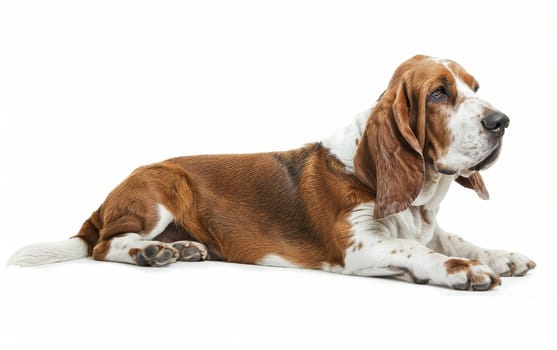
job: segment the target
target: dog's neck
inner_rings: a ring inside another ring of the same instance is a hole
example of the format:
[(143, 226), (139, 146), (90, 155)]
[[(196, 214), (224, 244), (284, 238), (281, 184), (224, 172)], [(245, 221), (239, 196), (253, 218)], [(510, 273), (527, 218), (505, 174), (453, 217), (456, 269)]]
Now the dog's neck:
[[(350, 123), (344, 127), (337, 130), (321, 141), (323, 146), (329, 149), (332, 154), (345, 165), (345, 169), (350, 173), (354, 174), (354, 158), (358, 144), (363, 134), (368, 119), (374, 107), (371, 107), (357, 114)], [(444, 175), (435, 171), (433, 167), (426, 164), (424, 184), (421, 192), (412, 205), (415, 206), (424, 206), (425, 209), (436, 209), (448, 191), (450, 185), (456, 177), (455, 175)]]
[(433, 169), (426, 166), (426, 177), (421, 192), (411, 205), (414, 206), (422, 206), (426, 209), (437, 209), (447, 193), (451, 184), (457, 175), (446, 175), (435, 172)]

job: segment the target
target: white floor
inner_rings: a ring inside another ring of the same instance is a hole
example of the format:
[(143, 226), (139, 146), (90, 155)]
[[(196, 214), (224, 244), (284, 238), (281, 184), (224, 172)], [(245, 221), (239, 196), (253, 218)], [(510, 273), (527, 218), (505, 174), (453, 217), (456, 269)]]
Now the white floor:
[(522, 278), (505, 278), (501, 287), (488, 293), (460, 292), (437, 287), (417, 285), (385, 279), (352, 277), (321, 272), (208, 262), (198, 263), (178, 263), (166, 268), (143, 268), (122, 264), (97, 262), (87, 259), (33, 268), (0, 268), (1, 291), (0, 298), (0, 336), (3, 348), (14, 349), (35, 346), (69, 349), (130, 348), (137, 349), (173, 347), (180, 348), (204, 347), (251, 348), (271, 349), (306, 345), (333, 348), (361, 345), (370, 348), (377, 344), (394, 346), (418, 343), (434, 348), (460, 349), (510, 345), (545, 347), (556, 340), (553, 318), (557, 309), (557, 297), (551, 267), (538, 260), (539, 268)]
[[(557, 283), (557, 240), (555, 224), (557, 190), (556, 57), (557, 19), (549, 1), (509, 2), (468, 1), (464, 4), (433, 1), (153, 1), (28, 1), (2, 1), (0, 11), (0, 349), (100, 349), (274, 349), (295, 348), (352, 350), (358, 348), (378, 350), (435, 348), (452, 349), (546, 349), (556, 345)], [(480, 80), (480, 94), (510, 116), (511, 123), (498, 164), (484, 173), (492, 201), (479, 201), (473, 192), (454, 185), (440, 211), (444, 228), (480, 245), (520, 251), (536, 261), (538, 268), (524, 278), (505, 278), (501, 287), (486, 293), (462, 292), (383, 279), (356, 278), (320, 272), (214, 263), (180, 263), (161, 270), (83, 260), (34, 268), (8, 268), (1, 266), (17, 248), (34, 242), (63, 239), (75, 234), (85, 219), (101, 204), (107, 193), (137, 166), (179, 155), (256, 152), (288, 149), (319, 140), (351, 121), (353, 115), (370, 106), (385, 89), (396, 65), (417, 53), (454, 59)]]

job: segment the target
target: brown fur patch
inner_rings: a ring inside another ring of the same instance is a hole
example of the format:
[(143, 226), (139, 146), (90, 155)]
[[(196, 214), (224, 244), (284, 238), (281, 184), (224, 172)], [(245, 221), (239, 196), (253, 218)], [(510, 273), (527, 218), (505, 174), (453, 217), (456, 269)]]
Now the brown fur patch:
[(460, 272), (469, 270), (470, 266), (477, 265), (481, 264), (480, 263), (475, 261), (466, 260), (462, 259), (454, 258), (447, 260), (444, 264), (449, 274), (452, 274)]
[[(156, 239), (165, 240), (195, 240), (205, 245), (218, 256), (227, 261), (245, 263), (256, 263), (269, 254), (274, 254), (303, 267), (318, 268), (324, 263), (343, 266), (345, 250), (353, 244), (351, 228), (348, 219), (352, 209), (360, 203), (371, 201), (373, 196), (356, 177), (344, 171), (344, 166), (320, 144), (312, 144), (300, 149), (286, 152), (239, 155), (226, 155), (182, 157), (139, 168), (110, 194), (101, 207), (84, 225), (78, 236), (88, 238), (95, 243), (94, 257), (101, 260), (106, 256), (111, 238), (128, 232), (148, 233), (158, 221), (156, 204), (160, 203), (171, 212), (176, 220)], [(360, 243), (354, 247), (360, 250), (364, 245)], [(98, 240), (93, 236), (98, 230)]]

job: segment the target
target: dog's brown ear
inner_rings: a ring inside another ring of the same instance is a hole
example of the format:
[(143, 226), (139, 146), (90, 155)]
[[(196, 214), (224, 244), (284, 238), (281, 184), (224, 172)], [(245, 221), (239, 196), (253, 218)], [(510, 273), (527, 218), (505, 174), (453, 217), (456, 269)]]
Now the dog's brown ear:
[[(388, 89), (380, 98), (367, 121), (366, 127), (357, 148), (354, 160), (355, 175), (375, 193), (374, 219), (379, 219), (403, 211), (411, 205), (420, 193), (424, 182), (424, 161), (422, 153), (423, 146), (412, 129), (411, 125), (418, 127), (423, 123), (419, 120), (426, 117), (419, 115), (422, 108), (413, 105), (409, 95), (407, 86), (401, 81), (396, 88)], [(424, 134), (419, 130), (416, 134)]]
[(472, 173), (469, 177), (464, 177), (460, 176), (456, 178), (456, 182), (467, 188), (473, 189), (481, 199), (485, 200), (489, 200), (489, 193), (486, 187), (482, 177), (478, 171)]

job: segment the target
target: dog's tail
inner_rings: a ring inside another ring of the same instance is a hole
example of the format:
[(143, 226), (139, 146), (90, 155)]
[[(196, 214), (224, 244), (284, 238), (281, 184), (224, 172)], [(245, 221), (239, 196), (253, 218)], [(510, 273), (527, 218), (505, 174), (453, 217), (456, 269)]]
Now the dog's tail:
[(100, 215), (101, 208), (92, 214), (90, 218), (85, 221), (77, 235), (67, 240), (38, 243), (25, 246), (14, 253), (7, 263), (8, 265), (31, 266), (53, 263), (83, 258), (91, 255), (92, 249), (99, 239), (99, 231), (101, 226)]
[(68, 240), (48, 242), (38, 243), (25, 246), (15, 252), (8, 262), (8, 265), (30, 266), (46, 264), (70, 260), (82, 258), (88, 256), (88, 246), (81, 238), (75, 237)]

